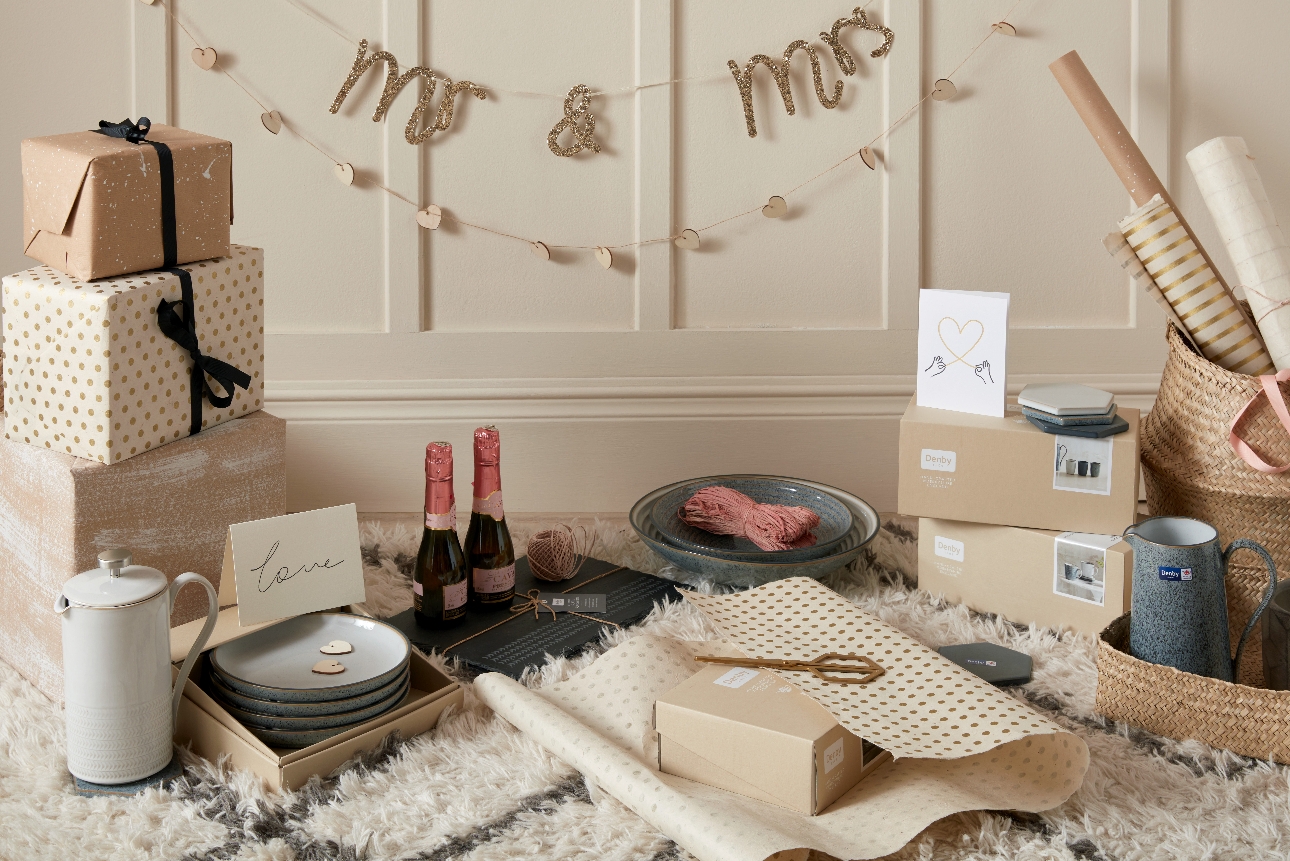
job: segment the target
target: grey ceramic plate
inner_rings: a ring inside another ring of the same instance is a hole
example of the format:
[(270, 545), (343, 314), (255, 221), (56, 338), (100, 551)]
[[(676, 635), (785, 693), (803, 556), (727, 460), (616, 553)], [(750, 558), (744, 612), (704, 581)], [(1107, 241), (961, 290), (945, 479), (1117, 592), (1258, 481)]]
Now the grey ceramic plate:
[[(675, 486), (654, 504), (651, 514), (655, 527), (669, 543), (690, 551), (729, 560), (756, 562), (793, 562), (825, 557), (832, 554), (851, 529), (853, 518), (851, 510), (837, 498), (819, 489), (795, 480), (756, 476), (700, 477)], [(679, 517), (680, 510), (696, 491), (714, 485), (723, 485), (748, 496), (758, 503), (803, 506), (820, 516), (820, 524), (813, 532), (817, 540), (813, 546), (777, 551), (762, 550), (746, 537), (714, 534), (688, 524)]]
[(306, 717), (289, 717), (259, 714), (238, 708), (226, 702), (221, 702), (222, 706), (242, 723), (254, 732), (262, 729), (284, 731), (306, 731), (349, 727), (371, 719), (385, 712), (403, 699), (410, 688), (409, 678), (405, 675), (394, 691), (384, 698), (369, 706), (355, 710), (336, 714)]
[[(639, 500), (630, 512), (629, 520), (644, 543), (665, 559), (689, 575), (684, 581), (692, 583), (707, 582), (738, 587), (750, 587), (789, 577), (804, 576), (818, 579), (852, 562), (879, 530), (880, 524), (877, 512), (859, 497), (820, 483), (796, 480), (832, 495), (846, 504), (853, 514), (853, 527), (831, 555), (820, 559), (786, 563), (746, 562), (719, 559), (691, 552), (667, 543), (653, 522), (650, 513), (660, 497), (680, 485), (673, 485), (658, 489)], [(728, 478), (745, 478), (749, 476), (731, 476)]]
[(406, 695), (393, 700), (383, 711), (355, 723), (339, 727), (325, 729), (292, 731), (286, 730), (263, 729), (252, 727), (247, 728), (260, 740), (273, 747), (300, 748), (312, 745), (344, 732), (394, 709), (403, 704), (406, 699)]
[[(222, 645), (211, 651), (211, 665), (227, 686), (242, 694), (260, 699), (295, 703), (329, 701), (358, 696), (386, 685), (401, 673), (408, 664), (410, 646), (405, 636), (388, 624), (362, 616), (329, 613), (299, 616)], [(318, 661), (331, 658), (338, 660), (347, 668), (340, 674), (319, 674), (311, 670)], [(325, 655), (318, 650), (332, 640), (344, 640), (352, 645), (354, 651), (341, 655)]]
[(409, 678), (406, 671), (384, 686), (360, 695), (338, 700), (309, 703), (283, 703), (246, 696), (230, 688), (218, 674), (212, 671), (207, 674), (208, 689), (225, 707), (232, 706), (257, 714), (294, 718), (324, 717), (368, 707), (389, 697)]

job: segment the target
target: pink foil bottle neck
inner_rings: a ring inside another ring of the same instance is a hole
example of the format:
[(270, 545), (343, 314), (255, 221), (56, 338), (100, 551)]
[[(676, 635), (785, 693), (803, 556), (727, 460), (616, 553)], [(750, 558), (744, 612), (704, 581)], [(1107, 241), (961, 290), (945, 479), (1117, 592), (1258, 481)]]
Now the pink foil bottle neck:
[(446, 442), (432, 442), (426, 446), (426, 480), (425, 513), (446, 515), (452, 511), (455, 501), (453, 490), (453, 462), (451, 445)]
[(496, 428), (490, 426), (476, 429), (474, 436), (474, 497), (485, 500), (492, 494), (500, 490), (500, 436)]

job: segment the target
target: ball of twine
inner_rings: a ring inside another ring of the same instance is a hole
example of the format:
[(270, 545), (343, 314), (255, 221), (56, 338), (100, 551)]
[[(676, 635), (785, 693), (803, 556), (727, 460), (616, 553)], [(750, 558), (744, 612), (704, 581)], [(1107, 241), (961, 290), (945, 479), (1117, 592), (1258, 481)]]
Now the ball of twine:
[(543, 530), (534, 534), (529, 543), (527, 552), (530, 568), (536, 578), (549, 582), (565, 581), (576, 575), (588, 557), (594, 539), (584, 527), (571, 528), (564, 524), (553, 529)]

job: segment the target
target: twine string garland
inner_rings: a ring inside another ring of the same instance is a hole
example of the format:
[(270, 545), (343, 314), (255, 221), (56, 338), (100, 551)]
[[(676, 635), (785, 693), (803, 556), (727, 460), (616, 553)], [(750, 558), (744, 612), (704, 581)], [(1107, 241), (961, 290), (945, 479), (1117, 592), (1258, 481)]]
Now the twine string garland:
[[(779, 195), (783, 197), (793, 194), (846, 164), (858, 156), (867, 163), (872, 146), (887, 138), (938, 91), (933, 87), (867, 143), (822, 170)], [(671, 235), (614, 244), (573, 244), (543, 243), (550, 249), (586, 250), (633, 248), (677, 240), (683, 233), (678, 231)], [(1016, 29), (1005, 21), (1023, 0), (1017, 0), (1002, 19), (992, 25), (985, 35), (949, 73), (938, 81), (949, 79), (961, 69), (994, 34), (1013, 35)], [(469, 221), (442, 210), (441, 219), (532, 246), (537, 240)], [(591, 96), (605, 96), (694, 81), (721, 79), (725, 75), (707, 75), (642, 84), (608, 91), (588, 91)], [(298, 129), (279, 119), (283, 127), (336, 166), (350, 164), (333, 155)], [(374, 187), (411, 205), (416, 212), (424, 208), (407, 196), (366, 175), (356, 178), (356, 182)], [(217, 61), (212, 67), (240, 89), (267, 114), (274, 111)], [(693, 233), (701, 233), (762, 211), (762, 203), (698, 228), (689, 229)], [(358, 41), (294, 0), (286, 0), (291, 6), (313, 18), (342, 38), (357, 46)], [(166, 0), (155, 0), (155, 4), (183, 31), (197, 48), (205, 48), (179, 18)], [(492, 91), (509, 94), (565, 99), (563, 95), (489, 87)]]

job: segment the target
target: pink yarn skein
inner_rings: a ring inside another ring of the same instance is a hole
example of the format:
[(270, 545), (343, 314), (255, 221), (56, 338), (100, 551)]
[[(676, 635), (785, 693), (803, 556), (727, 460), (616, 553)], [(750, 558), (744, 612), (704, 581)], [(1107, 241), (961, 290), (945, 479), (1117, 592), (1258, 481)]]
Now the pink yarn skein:
[(807, 507), (762, 504), (739, 492), (725, 486), (713, 485), (698, 490), (681, 508), (678, 516), (687, 524), (714, 534), (745, 536), (760, 549), (770, 551), (800, 548), (814, 545), (817, 541), (811, 531), (820, 525), (820, 517)]

